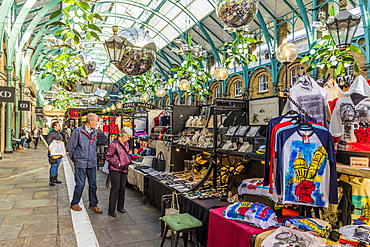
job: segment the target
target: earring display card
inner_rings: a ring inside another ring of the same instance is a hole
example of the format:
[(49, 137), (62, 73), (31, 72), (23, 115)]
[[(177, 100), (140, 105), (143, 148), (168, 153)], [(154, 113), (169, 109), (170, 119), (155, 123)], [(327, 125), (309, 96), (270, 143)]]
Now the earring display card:
[(245, 136), (248, 131), (250, 127), (251, 126), (240, 126), (236, 133), (235, 132), (235, 136), (241, 137)]
[(252, 126), (249, 130), (246, 136), (249, 137), (255, 137), (257, 134), (260, 128), (259, 126)]
[(228, 136), (234, 136), (237, 131), (239, 126), (230, 126), (230, 127), (225, 135)]

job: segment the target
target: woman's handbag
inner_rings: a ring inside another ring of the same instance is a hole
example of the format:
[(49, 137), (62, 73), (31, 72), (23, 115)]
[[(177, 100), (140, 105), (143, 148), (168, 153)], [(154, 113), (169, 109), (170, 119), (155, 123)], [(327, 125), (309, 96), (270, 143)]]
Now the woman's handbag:
[[(169, 216), (177, 214), (181, 213), (180, 212), (180, 206), (178, 198), (178, 194), (175, 192), (173, 192), (172, 195), (171, 206), (170, 208), (166, 208), (165, 211), (165, 216)], [(177, 203), (177, 207), (176, 205)]]
[(160, 151), (155, 159), (154, 157), (152, 163), (152, 167), (154, 170), (161, 171), (165, 171), (166, 166), (166, 162), (164, 158), (164, 154)]

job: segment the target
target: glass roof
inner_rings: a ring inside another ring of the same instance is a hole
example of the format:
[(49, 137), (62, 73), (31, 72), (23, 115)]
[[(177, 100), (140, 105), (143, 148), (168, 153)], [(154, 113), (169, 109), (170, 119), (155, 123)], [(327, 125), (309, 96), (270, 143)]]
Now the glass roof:
[[(125, 76), (109, 63), (103, 44), (112, 34), (112, 26), (117, 25), (121, 29), (129, 27), (143, 28), (148, 31), (157, 46), (158, 52), (156, 65), (158, 70), (169, 72), (172, 63), (181, 63), (183, 58), (171, 51), (171, 46), (176, 46), (172, 41), (187, 34), (192, 34), (194, 44), (200, 44), (210, 53), (215, 52), (224, 42), (232, 40), (232, 35), (226, 32), (220, 23), (215, 11), (217, 0), (101, 0), (97, 1), (88, 1), (93, 7), (93, 12), (99, 13), (104, 19), (96, 23), (104, 32), (99, 35), (102, 41), (85, 41), (84, 46), (87, 52), (97, 64), (96, 72), (88, 77), (94, 82), (113, 83)], [(300, 14), (299, 2), (303, 4), (309, 21), (312, 21), (312, 0), (260, 0), (259, 8), (260, 18), (255, 18), (251, 24), (250, 30), (254, 31), (259, 38), (265, 41), (261, 26), (265, 25), (272, 38), (275, 19), (286, 20)], [(48, 0), (14, 0), (18, 13), (25, 7), (32, 7), (25, 18), (22, 30), (26, 30), (44, 7), (52, 1)], [(50, 18), (51, 13), (63, 7), (60, 2), (46, 12), (33, 30), (34, 36), (40, 31), (47, 36), (53, 29), (41, 29)], [(299, 18), (293, 23), (289, 23), (288, 29), (293, 33), (302, 32), (301, 36), (306, 36), (305, 32), (299, 31), (305, 28), (303, 18)], [(358, 6), (358, 0), (350, 0), (348, 5)], [(0, 0), (0, 3), (11, 0)], [(38, 44), (44, 45), (40, 40)], [(337, 4), (338, 0), (331, 3)]]

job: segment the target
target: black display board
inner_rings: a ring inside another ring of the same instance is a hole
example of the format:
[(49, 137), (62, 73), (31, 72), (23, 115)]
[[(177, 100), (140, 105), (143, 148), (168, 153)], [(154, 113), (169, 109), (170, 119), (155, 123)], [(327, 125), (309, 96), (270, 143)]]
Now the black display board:
[(188, 120), (189, 116), (199, 116), (200, 114), (200, 107), (196, 106), (173, 106), (173, 111), (171, 119), (172, 123), (171, 125), (172, 127), (172, 134), (174, 135), (178, 134), (184, 130), (186, 121)]

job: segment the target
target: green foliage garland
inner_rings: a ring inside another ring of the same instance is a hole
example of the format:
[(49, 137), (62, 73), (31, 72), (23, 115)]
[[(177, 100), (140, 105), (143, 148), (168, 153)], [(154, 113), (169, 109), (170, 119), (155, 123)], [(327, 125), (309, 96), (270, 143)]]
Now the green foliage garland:
[(223, 59), (222, 63), (228, 68), (230, 64), (233, 60), (239, 65), (241, 65), (245, 67), (247, 67), (251, 61), (257, 61), (257, 59), (255, 55), (249, 54), (249, 50), (252, 48), (252, 44), (261, 44), (262, 42), (250, 37), (245, 36), (244, 32), (241, 30), (236, 31), (236, 35), (235, 40), (224, 43), (223, 46), (224, 50), (222, 52), (223, 54), (227, 54), (227, 56)]
[[(189, 50), (186, 58), (181, 65), (175, 64), (172, 65), (171, 71), (176, 72), (173, 78), (169, 78), (168, 84), (174, 84), (175, 82), (185, 78), (185, 79), (189, 80), (190, 84), (190, 88), (187, 92), (193, 95), (198, 95), (201, 99), (205, 99), (205, 95), (209, 95), (211, 91), (210, 90), (207, 84), (209, 79), (212, 79), (212, 76), (201, 67), (201, 63), (206, 59), (201, 57), (194, 58)], [(187, 42), (188, 46), (192, 47), (192, 36), (188, 34), (188, 38)]]

